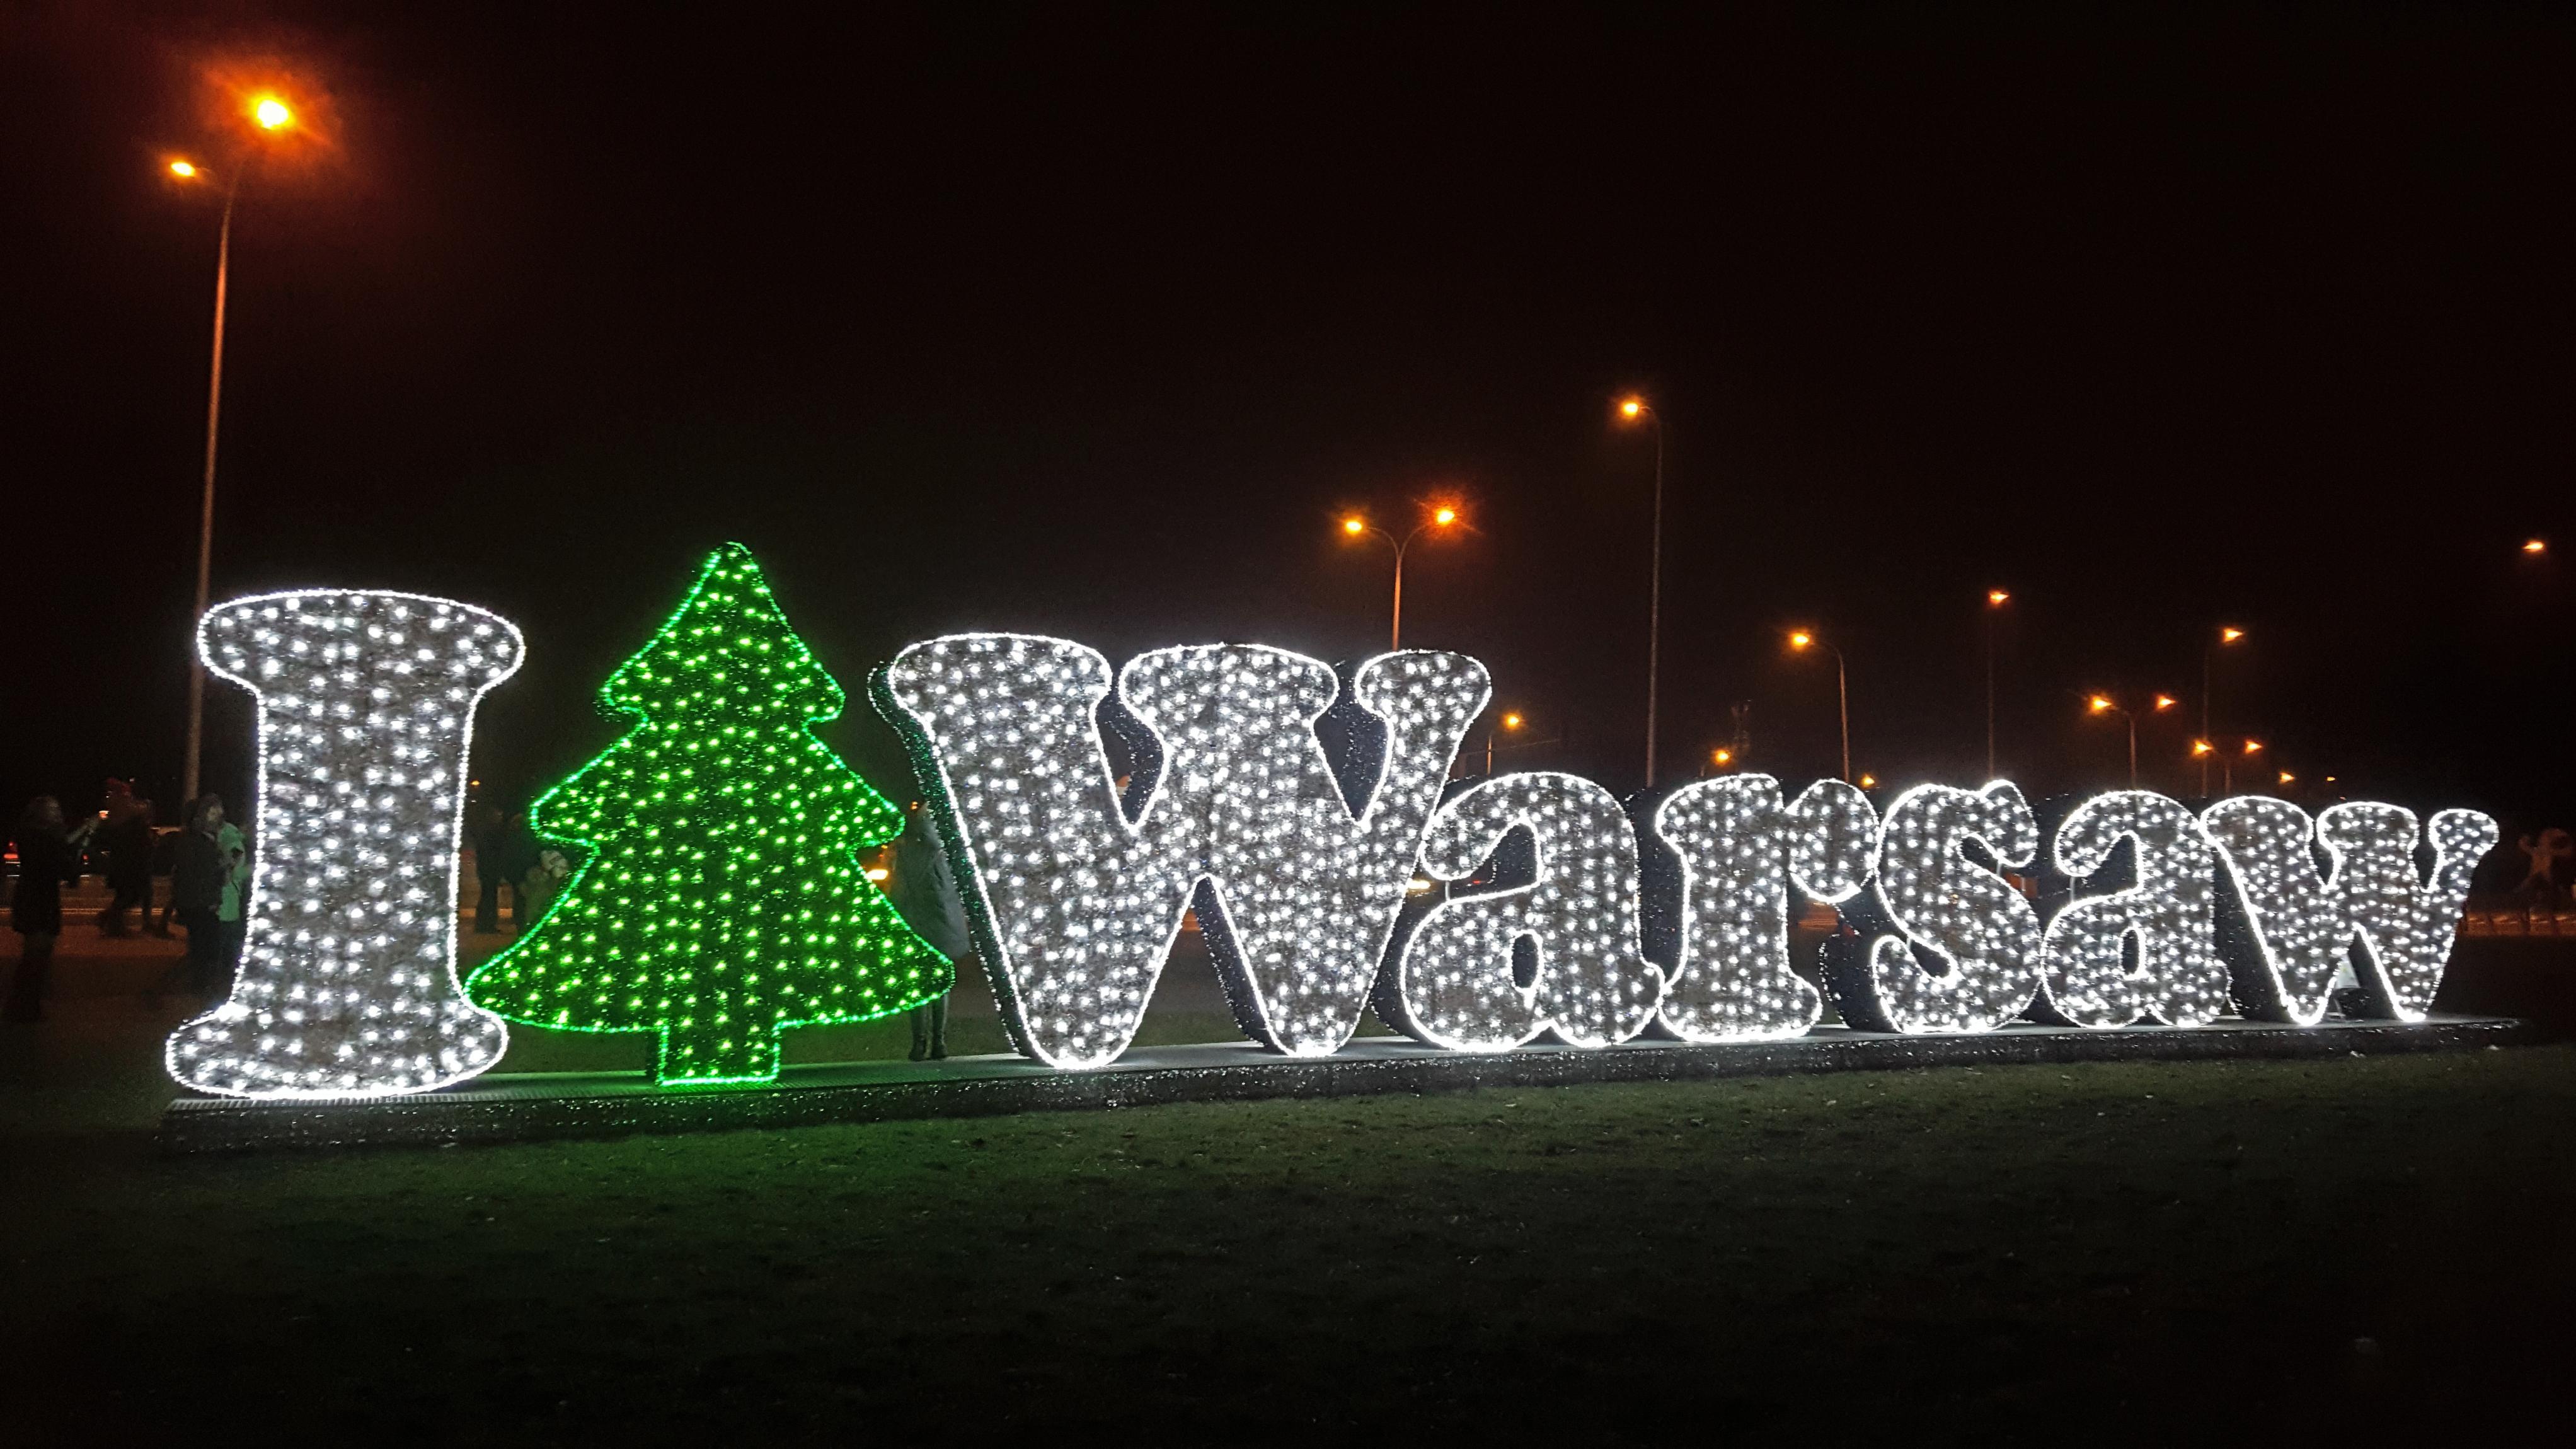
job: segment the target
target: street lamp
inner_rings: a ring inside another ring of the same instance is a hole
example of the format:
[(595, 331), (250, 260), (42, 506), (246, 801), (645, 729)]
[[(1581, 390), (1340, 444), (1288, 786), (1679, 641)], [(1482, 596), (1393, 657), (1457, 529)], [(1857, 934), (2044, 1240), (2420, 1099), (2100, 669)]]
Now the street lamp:
[[(230, 232), (240, 184), (254, 152), (242, 150), (224, 183), (224, 202), (220, 224), (201, 502), (194, 612), (190, 622), (191, 635), (187, 730), (181, 795), (184, 802), (198, 798), (201, 775), (205, 667), (193, 645), (194, 623), (205, 615), (209, 601), (211, 549), (229, 265)], [(291, 107), (272, 93), (252, 97), (245, 110), (260, 132), (275, 135), (292, 127), (295, 117)], [(182, 157), (169, 161), (167, 171), (177, 180), (190, 183), (211, 180), (203, 167)]]
[[(2087, 698), (2088, 713), (2095, 715), (2115, 713), (2123, 717), (2127, 730), (2129, 788), (2134, 791), (2138, 788), (2137, 744), (2136, 721), (2133, 712), (2121, 706), (2109, 696), (2095, 693)], [(2153, 711), (2161, 713), (2176, 707), (2178, 702), (2173, 696), (2161, 693), (2154, 696)]]
[(1995, 656), (1994, 651), (1996, 619), (2012, 597), (2007, 590), (1991, 589), (1986, 593), (1985, 638), (1986, 709), (1986, 765), (1985, 778), (1990, 781), (1997, 778), (1995, 694)]
[[(2218, 648), (2235, 645), (2245, 637), (2245, 630), (2232, 626), (2220, 626), (2214, 642), (2204, 645), (2201, 700), (2200, 739), (2205, 741), (2211, 738), (2212, 698), (2212, 656)], [(2208, 767), (2207, 752), (2195, 750), (2203, 756), (2200, 773), (2199, 790), (2204, 799), (2208, 794)]]
[(1421, 522), (1400, 539), (1387, 531), (1370, 524), (1364, 516), (1354, 514), (1342, 518), (1341, 527), (1346, 537), (1358, 538), (1373, 534), (1388, 542), (1395, 550), (1393, 602), (1390, 636), (1390, 652), (1400, 648), (1403, 563), (1411, 542), (1426, 530), (1435, 529), (1444, 531), (1462, 524), (1462, 514), (1457, 506), (1449, 504), (1439, 504), (1429, 508)]
[[(1498, 722), (1498, 730), (1516, 732), (1524, 726), (1524, 718), (1517, 712), (1506, 712)], [(1489, 729), (1485, 751), (1485, 773), (1489, 778), (1493, 773), (1496, 729)]]
[(1851, 777), (1848, 710), (1847, 667), (1841, 651), (1836, 647), (1822, 641), (1811, 630), (1793, 630), (1786, 641), (1792, 650), (1802, 652), (1811, 648), (1821, 647), (1833, 654), (1837, 665), (1838, 705), (1840, 724), (1840, 779), (1849, 781)]
[(1640, 396), (1632, 395), (1620, 401), (1617, 411), (1623, 424), (1633, 425), (1650, 422), (1654, 428), (1655, 454), (1650, 571), (1649, 650), (1648, 693), (1646, 714), (1645, 785), (1652, 788), (1656, 770), (1659, 669), (1661, 528), (1664, 463), (1665, 428), (1660, 412)]
[(2521, 545), (2521, 551), (2527, 555), (2540, 555), (2546, 553), (2547, 549), (2546, 541), (2541, 538), (2535, 537), (2527, 540)]

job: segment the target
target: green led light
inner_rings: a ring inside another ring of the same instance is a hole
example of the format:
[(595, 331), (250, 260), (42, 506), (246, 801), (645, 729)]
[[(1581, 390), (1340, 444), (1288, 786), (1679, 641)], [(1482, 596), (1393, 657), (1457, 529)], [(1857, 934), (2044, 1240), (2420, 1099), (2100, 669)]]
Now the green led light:
[(642, 721), (628, 735), (537, 799), (531, 825), (549, 839), (586, 848), (588, 857), (531, 931), (470, 976), (466, 994), (479, 1006), (516, 1022), (566, 1030), (659, 1033), (656, 1082), (680, 1085), (772, 1082), (779, 1072), (779, 1034), (785, 1027), (867, 1020), (904, 1010), (948, 991), (955, 976), (946, 958), (918, 937), (858, 867), (856, 851), (897, 837), (902, 817), (810, 731), (843, 712), (845, 695), (791, 630), (747, 548), (728, 543), (709, 558), (689, 594), (650, 642), (609, 677), (599, 696), (607, 709)]

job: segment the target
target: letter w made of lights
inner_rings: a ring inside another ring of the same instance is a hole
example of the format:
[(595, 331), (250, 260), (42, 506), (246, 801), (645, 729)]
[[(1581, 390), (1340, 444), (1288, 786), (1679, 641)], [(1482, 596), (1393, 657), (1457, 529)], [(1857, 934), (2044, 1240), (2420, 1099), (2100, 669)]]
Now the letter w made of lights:
[[(1411, 650), (1369, 658), (1350, 677), (1347, 701), (1330, 665), (1276, 648), (1227, 645), (1163, 648), (1138, 656), (1114, 676), (1102, 654), (1070, 641), (1028, 634), (946, 636), (905, 648), (875, 680), (878, 708), (908, 741), (964, 881), (976, 944), (1015, 1045), (1054, 1067), (1091, 1068), (1112, 1062), (1134, 1038), (1152, 989), (1192, 901), (1241, 1026), (1255, 1041), (1295, 1056), (1332, 1054), (1355, 1033), (1406, 894), (1430, 816), (1466, 728), (1490, 697), (1485, 668), (1462, 655)], [(1125, 746), (1133, 765), (1122, 783), (1103, 731)], [(1341, 742), (1329, 752), (1319, 722)]]

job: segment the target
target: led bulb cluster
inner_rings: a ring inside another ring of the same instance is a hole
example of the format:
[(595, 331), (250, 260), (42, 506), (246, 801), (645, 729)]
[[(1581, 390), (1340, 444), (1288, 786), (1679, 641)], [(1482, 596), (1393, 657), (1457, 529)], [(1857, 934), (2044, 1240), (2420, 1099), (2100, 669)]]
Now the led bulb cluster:
[[(1470, 786), (1441, 807), (1423, 844), (1423, 867), (1431, 876), (1452, 882), (1468, 879), (1493, 858), (1514, 832), (1525, 832), (1535, 864), (1532, 881), (1453, 897), (1432, 908), (1397, 954), (1390, 1024), (1421, 1041), (1457, 1050), (1496, 1051), (1521, 1045), (1548, 1031), (1571, 1046), (1596, 1047), (1626, 1040), (1644, 1029), (1662, 998), (1662, 972), (1642, 956), (1639, 935), (1639, 864), (1635, 832), (1618, 800), (1597, 783), (1564, 773), (1505, 775)], [(1527, 983), (1517, 980), (1516, 957), (1523, 941), (1532, 947), (1536, 967)]]
[(473, 716), (481, 695), (520, 667), (524, 641), (509, 620), (468, 604), (398, 592), (309, 590), (241, 598), (210, 609), (199, 623), (198, 648), (208, 668), (256, 695), (258, 724), (257, 845), (241, 966), (227, 1002), (178, 1028), (165, 1048), (169, 1073), (185, 1086), (220, 1095), (297, 1098), (382, 1095), (424, 1091), (481, 1073), (501, 1057), (507, 1028), (464, 1000), (454, 976), (457, 850)]
[(1883, 820), (1874, 887), (1857, 913), (1872, 929), (1862, 958), (1834, 974), (1843, 1015), (1854, 1024), (1907, 1033), (1958, 1033), (1992, 1031), (2021, 1015), (2041, 989), (2041, 926), (2033, 906), (2009, 883), (1963, 853), (1973, 841), (2005, 869), (2030, 865), (2040, 846), (2037, 820), (2016, 785), (1998, 780), (1977, 791), (1942, 785), (1917, 786), (1892, 803)]
[(600, 691), (606, 709), (641, 720), (632, 731), (536, 801), (533, 827), (588, 854), (536, 927), (474, 973), (467, 986), (475, 1002), (514, 1020), (551, 1028), (657, 1034), (657, 1081), (692, 1085), (774, 1080), (780, 1067), (780, 1033), (789, 1027), (865, 1020), (902, 1010), (949, 990), (954, 972), (944, 957), (918, 937), (858, 867), (857, 852), (898, 836), (902, 817), (811, 732), (843, 711), (844, 692), (794, 633), (748, 550), (729, 544), (709, 557), (686, 598), (645, 647), (614, 672)]
[[(2047, 1003), (2054, 1014), (2077, 1026), (2119, 1028), (2146, 1017), (2176, 1026), (2200, 1025), (2226, 1014), (2230, 1003), (2228, 971), (2216, 951), (2214, 906), (2217, 851), (2198, 819), (2176, 801), (2155, 792), (2131, 790), (2096, 796), (2077, 806), (2056, 832), (2053, 849), (2057, 871), (2074, 878), (2102, 871), (2123, 838), (2132, 843), (2135, 883), (2116, 891), (2074, 901), (2049, 920), (2045, 933)], [(2138, 962), (2134, 972), (2126, 964), (2132, 945)]]
[(2354, 802), (2331, 806), (2313, 821), (2301, 807), (2269, 797), (2238, 797), (2212, 804), (2202, 815), (2250, 929), (2252, 1010), (2270, 1018), (2310, 1025), (2324, 1018), (2339, 971), (2353, 965), (2369, 1012), (2402, 1020), (2422, 1020), (2438, 990), (2475, 865), (2500, 838), (2495, 820), (2477, 811), (2456, 809), (2436, 813), (2429, 829), (2433, 858), (2429, 875), (2417, 867), (2418, 822), (2414, 813), (2394, 805)]
[(1209, 887), (1200, 922), (1241, 1023), (1257, 1041), (1295, 1055), (1338, 1051), (1356, 1029), (1408, 886), (1425, 828), (1464, 731), (1490, 695), (1484, 667), (1459, 655), (1411, 650), (1370, 659), (1352, 677), (1351, 703), (1386, 734), (1362, 799), (1347, 799), (1316, 727), (1342, 691), (1330, 665), (1263, 646), (1194, 646), (1149, 651), (1115, 676), (1118, 707), (1160, 769), (1127, 791), (1144, 803), (1131, 822), (1101, 737), (1101, 710), (1114, 681), (1107, 659), (1081, 644), (1040, 636), (988, 634), (941, 637), (902, 650), (878, 682), (879, 709), (908, 739), (962, 856), (979, 945), (1015, 1043), (1035, 1059), (1065, 1068), (1106, 1065), (1131, 1042), (1186, 908), (1202, 881)]
[(1775, 1039), (1803, 1035), (1821, 1018), (1822, 996), (1789, 962), (1789, 883), (1830, 903), (1847, 899), (1867, 881), (1878, 840), (1877, 814), (1863, 793), (1842, 781), (1816, 781), (1792, 803), (1784, 804), (1778, 781), (1764, 774), (1743, 774), (1696, 782), (1666, 796), (1653, 813), (1653, 828), (1680, 861), (1678, 962), (1660, 1009), (1664, 1025), (1683, 1040), (1710, 1042)]

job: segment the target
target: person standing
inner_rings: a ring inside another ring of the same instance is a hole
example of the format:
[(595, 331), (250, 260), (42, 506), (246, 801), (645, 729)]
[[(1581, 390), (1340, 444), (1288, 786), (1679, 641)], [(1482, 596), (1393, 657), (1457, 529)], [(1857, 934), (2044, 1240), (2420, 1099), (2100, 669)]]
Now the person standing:
[(113, 938), (127, 935), (126, 913), (139, 905), (144, 926), (150, 926), (152, 909), (152, 816), (148, 803), (138, 798), (125, 780), (110, 777), (105, 783), (106, 800), (96, 830), (107, 857), (105, 880), (113, 895), (101, 918), (102, 933)]
[(188, 938), (182, 973), (186, 990), (201, 994), (213, 994), (222, 980), (224, 946), (221, 913), (226, 891), (237, 863), (225, 851), (223, 809), (221, 798), (208, 793), (190, 804), (186, 825), (179, 838), (172, 882), (172, 899)]
[(66, 831), (63, 813), (55, 796), (37, 796), (23, 811), (13, 836), (20, 868), (12, 900), (11, 925), (22, 936), (19, 966), (0, 1019), (29, 1023), (39, 1021), (55, 945), (61, 929), (60, 887), (81, 875), (81, 848), (98, 825), (96, 819), (85, 820), (78, 829)]
[(224, 871), (224, 882), (217, 911), (217, 967), (216, 994), (229, 997), (231, 984), (237, 972), (246, 937), (246, 907), (250, 875), (245, 838), (241, 830), (231, 822), (219, 819), (215, 836)]
[[(908, 809), (905, 829), (894, 845), (890, 898), (914, 931), (961, 970), (972, 949), (966, 919), (955, 877), (930, 812), (917, 800)], [(948, 996), (944, 993), (911, 1010), (912, 1044), (910, 1060), (945, 1060)]]

